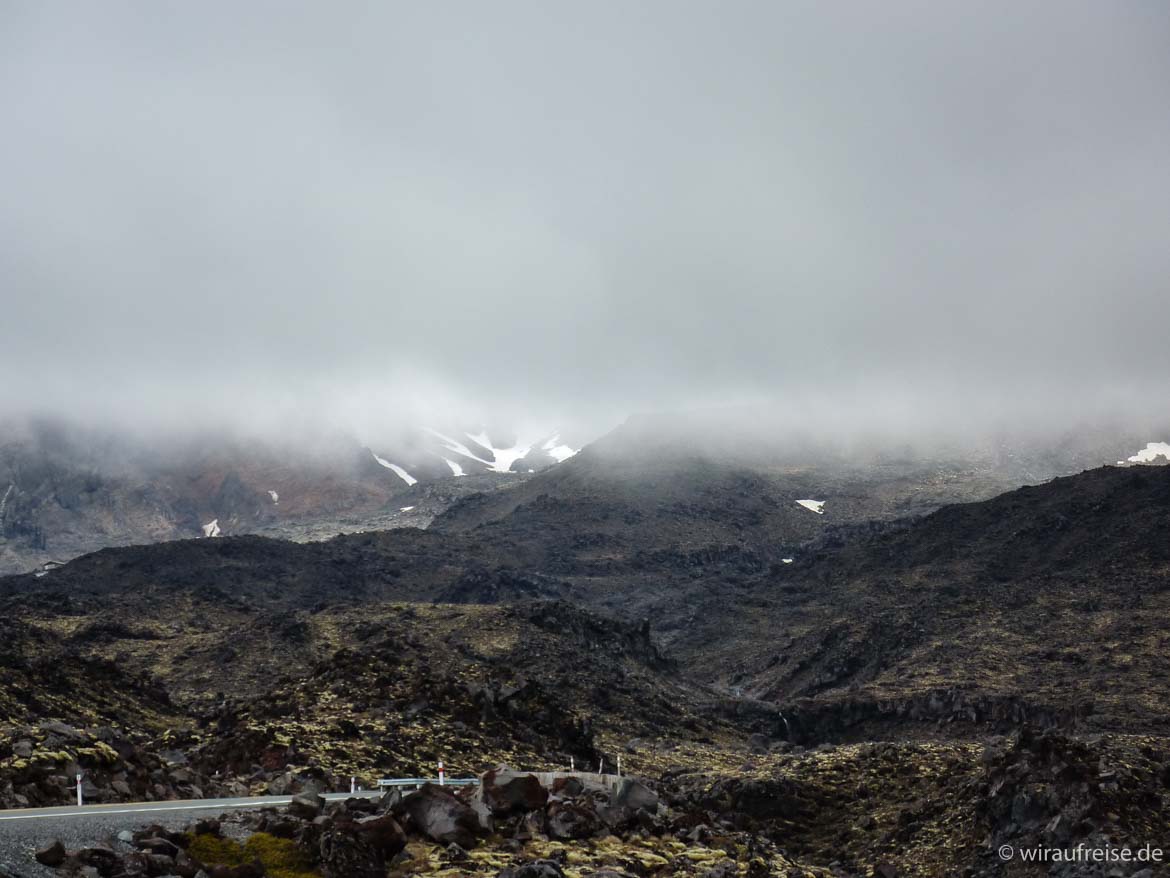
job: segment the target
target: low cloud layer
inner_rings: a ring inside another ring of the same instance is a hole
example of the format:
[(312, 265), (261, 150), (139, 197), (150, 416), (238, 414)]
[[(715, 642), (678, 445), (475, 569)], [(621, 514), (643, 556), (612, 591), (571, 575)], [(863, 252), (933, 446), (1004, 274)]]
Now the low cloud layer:
[(1170, 301), (1170, 8), (1161, 3), (1060, 2), (1018, 5), (917, 2), (878, 4), (763, 3), (125, 4), (8, 3), (0, 13), (0, 288), (3, 296), (0, 407), (139, 421), (269, 420), (304, 411), (370, 429), (408, 419), (448, 417), (605, 424), (636, 410), (764, 402), (912, 420), (1162, 410), (1168, 400)]

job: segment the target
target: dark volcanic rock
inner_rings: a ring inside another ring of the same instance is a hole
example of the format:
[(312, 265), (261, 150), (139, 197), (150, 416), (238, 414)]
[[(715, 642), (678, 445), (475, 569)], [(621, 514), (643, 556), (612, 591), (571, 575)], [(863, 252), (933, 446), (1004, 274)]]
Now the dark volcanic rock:
[(340, 829), (328, 829), (321, 834), (318, 847), (321, 866), (324, 878), (385, 878), (385, 858), (383, 850), (374, 846), (368, 838)]
[(61, 865), (64, 861), (66, 857), (66, 850), (63, 844), (60, 840), (56, 840), (49, 845), (37, 851), (34, 858), (43, 865), (54, 867)]
[(594, 812), (575, 802), (562, 801), (553, 803), (548, 807), (547, 832), (550, 838), (561, 840), (581, 839), (591, 837), (600, 828), (600, 821)]
[(533, 774), (520, 774), (504, 769), (495, 769), (484, 774), (476, 794), (485, 804), (494, 816), (502, 816), (519, 812), (527, 812), (543, 808), (548, 800), (549, 792)]
[(613, 798), (614, 804), (628, 807), (635, 810), (641, 809), (656, 815), (659, 805), (659, 798), (657, 794), (644, 784), (631, 778), (624, 778), (615, 790)]
[(379, 850), (388, 858), (404, 849), (407, 843), (407, 838), (400, 824), (389, 813), (360, 819), (356, 825), (358, 835), (373, 847)]
[(445, 788), (428, 783), (416, 792), (403, 798), (400, 806), (418, 829), (434, 841), (444, 844), (454, 843), (464, 848), (472, 848), (481, 829), (479, 821), (473, 809)]
[(325, 800), (322, 796), (311, 793), (303, 793), (294, 797), (288, 807), (291, 815), (310, 821), (317, 817), (324, 808)]

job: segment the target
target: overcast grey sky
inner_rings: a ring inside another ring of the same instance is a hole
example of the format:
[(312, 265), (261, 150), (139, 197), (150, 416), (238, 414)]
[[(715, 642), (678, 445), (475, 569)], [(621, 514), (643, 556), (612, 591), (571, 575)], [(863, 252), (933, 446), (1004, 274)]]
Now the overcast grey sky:
[(940, 399), (1009, 413), (1039, 399), (1069, 407), (1125, 398), (1164, 406), (1170, 371), (1170, 7), (1166, 2), (844, 2), (90, 3), (0, 0), (0, 405), (136, 417), (242, 415), (303, 405), (333, 416), (417, 417), (419, 409), (607, 419), (635, 409), (767, 399), (938, 411)]

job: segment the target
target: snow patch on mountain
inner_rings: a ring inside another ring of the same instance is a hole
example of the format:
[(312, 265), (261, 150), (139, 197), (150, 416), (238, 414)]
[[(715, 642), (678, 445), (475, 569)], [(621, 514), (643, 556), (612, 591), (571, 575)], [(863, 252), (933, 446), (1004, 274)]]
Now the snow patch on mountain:
[(418, 480), (413, 477), (403, 468), (380, 457), (371, 450), (371, 454), (376, 462), (396, 473), (409, 486), (416, 484)]
[(476, 434), (467, 433), (468, 438), (492, 452), (494, 460), (489, 466), (497, 472), (506, 473), (511, 471), (511, 466), (516, 460), (524, 458), (532, 448), (531, 444), (525, 445), (519, 443), (511, 447), (505, 448), (499, 448), (494, 445), (486, 431)]
[(401, 513), (402, 512), (408, 512), (416, 508), (416, 507), (412, 505), (410, 506), (405, 506), (400, 508)]
[(542, 450), (544, 450), (559, 463), (577, 454), (579, 449), (575, 450), (568, 446), (560, 443), (560, 434), (555, 434), (542, 445)]
[(443, 458), (450, 468), (451, 468), (453, 476), (457, 477), (467, 475), (460, 464), (447, 458)]
[(1128, 463), (1149, 463), (1154, 461), (1159, 457), (1163, 457), (1170, 461), (1170, 443), (1164, 442), (1149, 442), (1144, 449), (1129, 457), (1126, 460), (1118, 461), (1119, 466)]
[(210, 522), (202, 526), (202, 530), (205, 537), (216, 537), (221, 535), (221, 531), (218, 523), (218, 519), (215, 519)]
[(274, 490), (269, 490), (267, 492), (270, 496), (274, 505), (277, 505), (279, 501), (279, 497), (278, 493)]
[(485, 431), (477, 434), (465, 433), (467, 437), (480, 446), (492, 452), (493, 460), (487, 460), (476, 454), (465, 444), (459, 441), (428, 427), (426, 430), (440, 440), (447, 450), (482, 464), (492, 471), (500, 473), (509, 473), (513, 463), (528, 454), (532, 446), (519, 444), (509, 448), (496, 448)]
[(810, 499), (802, 499), (795, 501), (801, 506), (817, 514), (823, 514), (824, 512), (825, 501), (821, 501)]
[(425, 430), (440, 440), (440, 441), (447, 450), (476, 461), (490, 467), (494, 465), (472, 452), (466, 445), (431, 428), (427, 427)]

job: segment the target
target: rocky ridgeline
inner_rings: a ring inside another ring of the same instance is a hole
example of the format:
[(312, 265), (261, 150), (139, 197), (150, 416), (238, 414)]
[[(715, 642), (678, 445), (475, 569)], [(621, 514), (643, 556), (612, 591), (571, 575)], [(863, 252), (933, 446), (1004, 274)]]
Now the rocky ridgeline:
[(197, 822), (186, 832), (172, 832), (156, 826), (134, 833), (125, 832), (108, 843), (69, 852), (58, 840), (36, 853), (39, 863), (84, 878), (129, 878), (133, 876), (178, 876), (182, 878), (298, 878), (320, 874), (328, 878), (371, 878), (432, 872), (495, 875), (499, 878), (564, 878), (579, 871), (602, 878), (624, 878), (654, 874), (686, 874), (717, 878), (787, 874), (826, 876), (824, 869), (800, 869), (769, 841), (741, 833), (708, 831), (701, 818), (664, 807), (655, 791), (638, 779), (580, 775), (536, 776), (499, 768), (483, 775), (479, 786), (455, 789), (428, 784), (407, 795), (394, 791), (379, 799), (355, 797), (328, 805), (317, 793), (302, 793), (283, 809), (266, 809)]

